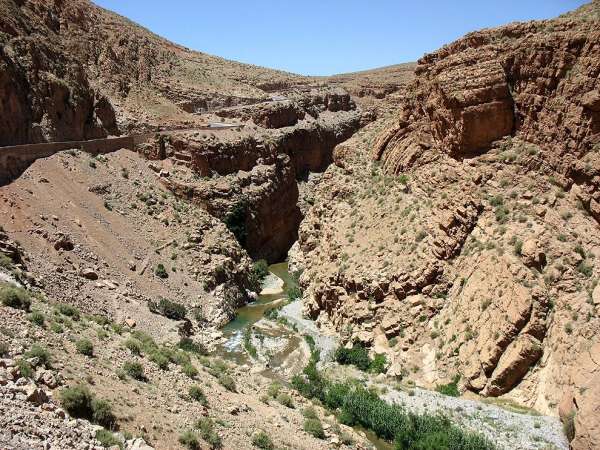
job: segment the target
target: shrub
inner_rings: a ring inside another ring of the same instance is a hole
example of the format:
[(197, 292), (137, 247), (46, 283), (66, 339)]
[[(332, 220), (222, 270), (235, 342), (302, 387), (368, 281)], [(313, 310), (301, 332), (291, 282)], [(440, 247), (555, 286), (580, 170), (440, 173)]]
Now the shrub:
[(145, 380), (145, 375), (144, 368), (141, 363), (133, 361), (128, 361), (124, 363), (123, 368), (124, 372), (132, 378), (141, 381)]
[(252, 331), (251, 326), (249, 326), (245, 328), (243, 335), (243, 347), (252, 358), (256, 358), (258, 354), (257, 348), (256, 347), (252, 342)]
[(256, 447), (265, 450), (274, 450), (274, 445), (269, 435), (263, 431), (261, 431), (253, 435), (252, 440), (252, 444)]
[(168, 273), (165, 267), (162, 263), (160, 263), (156, 266), (155, 271), (154, 271), (156, 276), (162, 279), (165, 279), (169, 277)]
[(95, 438), (100, 442), (103, 447), (108, 448), (116, 446), (120, 448), (122, 447), (122, 444), (116, 437), (113, 433), (105, 429), (101, 429), (96, 431)]
[(194, 385), (189, 388), (189, 396), (194, 400), (198, 402), (202, 405), (204, 406), (208, 406), (208, 402), (204, 392), (201, 387), (197, 385)]
[(579, 272), (588, 278), (592, 276), (593, 272), (593, 267), (585, 262), (586, 261), (582, 261), (578, 266), (577, 268)]
[(56, 311), (63, 315), (71, 318), (76, 321), (80, 319), (80, 314), (79, 310), (71, 305), (65, 304), (60, 304), (56, 306)]
[(289, 394), (285, 393), (279, 393), (277, 396), (276, 400), (281, 404), (289, 408), (294, 408), (294, 405), (292, 397)]
[(209, 444), (212, 449), (218, 449), (222, 447), (222, 442), (220, 437), (214, 429), (214, 424), (211, 418), (205, 417), (198, 420), (195, 425), (198, 430), (201, 437), (205, 441)]
[(315, 409), (311, 406), (309, 406), (302, 411), (304, 418), (309, 419), (317, 419), (319, 418)]
[(56, 322), (52, 322), (50, 325), (50, 327), (51, 331), (58, 334), (63, 332), (64, 330), (62, 326), (58, 323)]
[(3, 342), (0, 342), (0, 357), (4, 357), (4, 356), (8, 355), (9, 351), (9, 345)]
[(302, 298), (303, 294), (302, 289), (297, 285), (295, 285), (287, 289), (286, 293), (288, 300), (293, 301)]
[(125, 348), (127, 348), (132, 354), (137, 355), (141, 355), (142, 351), (142, 343), (138, 340), (134, 338), (128, 338), (124, 343)]
[(339, 410), (339, 418), (346, 425), (362, 427), (373, 432), (377, 437), (389, 441), (395, 440), (397, 449), (438, 449), (491, 450), (495, 448), (487, 439), (479, 435), (462, 430), (451, 423), (449, 419), (442, 416), (420, 415), (409, 413), (401, 406), (388, 404), (374, 393), (357, 384), (331, 382), (323, 377), (317, 370), (314, 361), (304, 368), (303, 375), (293, 377), (292, 384), (304, 397), (317, 399), (325, 406), (333, 410)]
[(231, 211), (225, 216), (224, 223), (231, 233), (232, 232), (241, 246), (245, 246), (247, 235), (246, 223), (247, 207), (247, 203), (244, 199), (235, 204)]
[(191, 363), (187, 363), (182, 366), (182, 373), (183, 373), (190, 378), (195, 378), (198, 374), (199, 373), (195, 366), (194, 367)]
[(168, 370), (170, 361), (163, 351), (156, 349), (149, 354), (149, 357), (150, 361), (154, 362), (161, 370)]
[(51, 361), (51, 357), (49, 351), (45, 348), (37, 344), (33, 344), (29, 351), (25, 353), (25, 357), (29, 359), (30, 358), (37, 358), (41, 365), (48, 366)]
[(273, 382), (269, 387), (267, 392), (268, 396), (272, 398), (276, 398), (278, 395), (282, 387), (281, 384), (277, 382)]
[(163, 298), (161, 298), (157, 304), (151, 306), (151, 310), (166, 317), (170, 319), (179, 321), (184, 319), (186, 317), (187, 311), (186, 307), (179, 303)]
[(458, 383), (460, 379), (460, 376), (456, 375), (450, 383), (446, 384), (439, 385), (436, 387), (436, 391), (444, 395), (455, 397), (460, 397), (460, 392), (458, 389)]
[(179, 348), (187, 352), (194, 353), (203, 356), (209, 355), (207, 349), (200, 343), (195, 342), (190, 338), (182, 338), (178, 344)]
[(235, 381), (230, 375), (222, 373), (218, 378), (219, 383), (226, 389), (231, 392), (236, 392), (236, 386)]
[(113, 428), (116, 421), (116, 418), (112, 411), (111, 404), (107, 400), (97, 399), (92, 399), (91, 404), (92, 416), (92, 420), (97, 423), (107, 428)]
[(575, 435), (575, 412), (571, 412), (565, 419), (563, 423), (563, 429), (564, 433), (568, 440), (568, 442), (570, 442), (574, 439)]
[(368, 351), (362, 345), (358, 344), (354, 344), (352, 348), (348, 349), (343, 347), (339, 347), (336, 351), (334, 356), (336, 361), (340, 364), (345, 365), (355, 365), (359, 369), (364, 371), (368, 370), (371, 363), (370, 359), (368, 355)]
[(193, 432), (188, 430), (183, 433), (179, 436), (178, 441), (186, 448), (190, 450), (198, 450), (201, 448), (197, 436)]
[(93, 347), (93, 343), (88, 339), (83, 338), (77, 341), (75, 345), (78, 353), (91, 357), (93, 356), (94, 349)]
[(376, 354), (370, 364), (369, 369), (370, 372), (378, 374), (383, 373), (385, 372), (387, 365), (387, 359), (385, 355), (383, 354)]
[(269, 273), (268, 267), (268, 263), (264, 260), (260, 260), (256, 261), (253, 265), (249, 278), (252, 288), (258, 291), (261, 287), (262, 283)]
[(45, 323), (45, 316), (42, 312), (38, 311), (33, 311), (28, 317), (29, 321), (41, 327), (43, 327)]
[(33, 376), (33, 369), (30, 363), (23, 359), (19, 359), (16, 364), (22, 377), (27, 378), (32, 378)]
[(325, 435), (323, 427), (321, 421), (317, 418), (305, 418), (303, 429), (314, 437), (320, 439), (324, 439)]
[(91, 419), (92, 415), (92, 404), (93, 396), (87, 387), (83, 385), (78, 385), (71, 387), (67, 387), (60, 392), (60, 399), (62, 407), (73, 417)]
[(14, 308), (23, 310), (28, 311), (31, 305), (31, 297), (28, 291), (24, 289), (4, 283), (5, 284), (0, 285), (0, 300), (3, 305)]
[(13, 263), (12, 259), (3, 253), (0, 252), (0, 267), (6, 269), (11, 269), (13, 265)]

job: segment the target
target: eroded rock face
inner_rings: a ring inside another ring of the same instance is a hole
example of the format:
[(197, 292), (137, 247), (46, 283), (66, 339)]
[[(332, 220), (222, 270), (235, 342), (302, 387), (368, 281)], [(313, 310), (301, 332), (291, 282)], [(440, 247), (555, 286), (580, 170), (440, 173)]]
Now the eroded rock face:
[[(111, 105), (103, 95), (93, 88), (81, 64), (68, 53), (59, 37), (60, 24), (55, 16), (48, 14), (44, 38), (34, 41), (28, 37), (38, 31), (37, 23), (23, 15), (20, 6), (10, 1), (4, 1), (0, 6), (3, 11), (0, 28), (4, 32), (0, 40), (0, 94), (4, 100), (0, 105), (0, 145), (7, 145), (51, 141), (79, 140), (97, 138), (117, 133), (115, 113)], [(49, 5), (40, 5), (41, 10)]]
[(388, 356), (390, 372), (432, 387), (460, 374), (462, 387), (486, 396), (503, 396), (549, 414), (556, 414), (564, 392), (572, 392), (575, 430), (574, 449), (588, 449), (598, 445), (590, 430), (596, 430), (600, 421), (595, 391), (589, 386), (597, 377), (593, 353), (600, 331), (600, 319), (595, 301), (598, 273), (600, 198), (600, 131), (596, 109), (600, 54), (598, 27), (600, 3), (595, 2), (554, 21), (519, 24), (473, 33), (420, 60), (415, 79), (398, 103), (398, 115), (387, 123), (377, 122), (335, 150), (335, 166), (327, 170), (315, 195), (316, 203), (301, 225), (298, 244), (292, 249), (291, 266), (302, 271), (306, 310), (321, 326), (338, 330), (344, 342), (359, 341)]

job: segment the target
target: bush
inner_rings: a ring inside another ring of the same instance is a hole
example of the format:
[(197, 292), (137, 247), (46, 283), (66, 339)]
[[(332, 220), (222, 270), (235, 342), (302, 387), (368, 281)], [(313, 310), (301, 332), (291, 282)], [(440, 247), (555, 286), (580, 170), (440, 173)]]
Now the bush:
[(261, 259), (254, 263), (249, 277), (251, 285), (253, 289), (259, 291), (265, 278), (269, 275), (268, 263), (266, 261)]
[(9, 345), (3, 342), (0, 342), (0, 357), (4, 357), (8, 355), (9, 351)]
[(277, 382), (273, 382), (269, 387), (267, 392), (268, 396), (272, 398), (276, 398), (278, 396), (282, 386), (281, 384)]
[(25, 353), (25, 357), (29, 359), (32, 358), (36, 358), (39, 360), (40, 364), (48, 367), (51, 361), (51, 357), (49, 351), (45, 348), (37, 344), (33, 344), (29, 351)]
[(455, 397), (460, 397), (460, 392), (458, 389), (458, 383), (460, 380), (460, 376), (456, 375), (451, 382), (447, 384), (439, 385), (436, 387), (436, 391), (444, 395)]
[(33, 369), (30, 363), (29, 363), (23, 359), (19, 359), (16, 364), (22, 377), (27, 378), (32, 378), (34, 373)]
[(201, 387), (197, 385), (194, 385), (189, 388), (189, 396), (194, 400), (198, 402), (202, 405), (204, 406), (208, 406), (208, 402), (204, 392), (203, 391)]
[(294, 301), (303, 297), (303, 293), (301, 289), (298, 285), (295, 285), (287, 289), (286, 293), (287, 297), (290, 301)]
[(182, 373), (183, 373), (190, 378), (195, 378), (198, 374), (199, 373), (195, 366), (190, 363), (187, 363), (182, 366)]
[(166, 279), (170, 276), (169, 275), (165, 267), (162, 263), (159, 263), (156, 267), (154, 272), (156, 276), (162, 279)]
[(252, 342), (252, 330), (251, 326), (249, 326), (245, 328), (243, 335), (243, 346), (247, 353), (253, 358), (257, 358), (258, 352), (257, 348), (256, 347)]
[(3, 305), (14, 308), (23, 310), (28, 311), (31, 305), (31, 297), (28, 291), (22, 288), (18, 287), (4, 283), (0, 287), (0, 300)]
[(78, 353), (91, 357), (92, 357), (94, 352), (93, 343), (88, 339), (83, 338), (77, 341), (75, 345)]
[(83, 385), (78, 385), (71, 387), (67, 387), (60, 392), (60, 399), (62, 407), (73, 417), (91, 419), (92, 417), (92, 404), (93, 396), (87, 387)]
[(108, 448), (116, 446), (120, 448), (122, 447), (122, 444), (116, 437), (113, 433), (105, 429), (101, 429), (96, 431), (95, 438), (100, 442), (103, 447)]
[(212, 449), (218, 449), (222, 447), (222, 441), (220, 437), (214, 429), (214, 424), (211, 418), (205, 417), (198, 420), (195, 425), (199, 432), (202, 439), (208, 443)]
[(277, 396), (276, 400), (281, 404), (289, 408), (294, 408), (294, 405), (292, 397), (289, 394), (285, 393), (279, 393)]
[(218, 378), (219, 383), (226, 389), (231, 392), (236, 392), (236, 386), (235, 381), (230, 375), (222, 373)]
[(357, 384), (330, 382), (317, 371), (315, 362), (310, 362), (301, 375), (293, 377), (292, 384), (304, 397), (316, 399), (332, 410), (338, 410), (340, 420), (345, 424), (351, 426), (360, 426), (373, 432), (377, 437), (389, 441), (395, 441), (397, 449), (491, 450), (495, 448), (487, 439), (479, 435), (462, 430), (451, 423), (447, 418), (442, 416), (420, 415), (409, 413), (401, 406), (388, 404), (374, 393)]
[(188, 430), (180, 435), (178, 441), (185, 447), (190, 450), (198, 450), (201, 448), (197, 436), (193, 432)]
[(14, 264), (11, 258), (6, 255), (5, 254), (0, 252), (0, 267), (6, 269), (11, 269)]
[(302, 413), (305, 419), (319, 419), (319, 418), (316, 411), (313, 407), (309, 406), (302, 411)]
[(186, 317), (187, 311), (186, 307), (180, 303), (174, 302), (164, 298), (161, 298), (157, 304), (151, 306), (151, 310), (166, 317), (170, 319), (179, 321), (184, 319)]
[(323, 427), (321, 421), (317, 418), (305, 418), (303, 429), (314, 437), (320, 439), (324, 439), (325, 435)]
[(348, 349), (343, 347), (338, 348), (335, 353), (335, 361), (342, 365), (355, 365), (359, 369), (363, 371), (368, 371), (371, 361), (368, 355), (368, 351), (362, 345), (358, 344), (354, 344), (352, 348)]
[(150, 361), (154, 362), (161, 370), (168, 370), (169, 366), (170, 359), (166, 356), (164, 352), (158, 349), (156, 349), (149, 354), (149, 357)]
[(245, 245), (247, 236), (246, 222), (247, 208), (247, 203), (244, 199), (235, 204), (231, 211), (225, 216), (224, 223), (231, 233), (232, 232), (242, 247)]
[(38, 311), (33, 311), (28, 317), (29, 321), (41, 327), (43, 327), (45, 323), (45, 316), (42, 312)]
[(372, 361), (371, 362), (369, 367), (369, 371), (376, 374), (384, 373), (386, 369), (387, 365), (387, 359), (385, 355), (383, 354), (376, 354)]
[(188, 338), (182, 338), (178, 345), (180, 349), (190, 353), (194, 353), (203, 356), (209, 355), (207, 349), (200, 343), (195, 343), (192, 339)]
[(575, 412), (571, 412), (565, 419), (563, 423), (563, 431), (569, 442), (573, 441), (573, 440), (575, 436)]
[(124, 343), (124, 345), (132, 354), (137, 355), (141, 355), (142, 351), (142, 344), (138, 339), (132, 338), (128, 338)]
[(124, 363), (123, 368), (124, 372), (132, 378), (141, 381), (145, 381), (145, 375), (144, 368), (141, 363), (133, 361), (129, 361)]
[(63, 315), (71, 318), (76, 321), (80, 319), (80, 313), (78, 309), (70, 305), (66, 304), (60, 304), (56, 306), (56, 311)]
[(274, 445), (269, 435), (263, 431), (261, 431), (253, 435), (252, 440), (252, 444), (256, 447), (265, 450), (274, 450)]
[(112, 411), (111, 404), (107, 400), (97, 399), (92, 399), (91, 404), (92, 416), (92, 420), (96, 423), (101, 425), (107, 428), (113, 428), (116, 422), (116, 418)]

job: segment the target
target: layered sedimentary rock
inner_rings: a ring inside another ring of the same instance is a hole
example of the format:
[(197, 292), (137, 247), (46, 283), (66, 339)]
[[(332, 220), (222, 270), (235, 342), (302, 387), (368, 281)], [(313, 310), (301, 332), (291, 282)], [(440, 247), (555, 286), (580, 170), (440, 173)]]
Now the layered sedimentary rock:
[(459, 374), (462, 388), (487, 396), (504, 396), (546, 413), (557, 414), (561, 399), (569, 405), (575, 427), (574, 449), (595, 448), (600, 417), (590, 380), (596, 380), (600, 368), (593, 360), (600, 327), (598, 278), (600, 189), (600, 126), (598, 110), (600, 64), (599, 1), (555, 20), (517, 24), (470, 34), (419, 61), (414, 79), (393, 120), (373, 124), (334, 151), (335, 166), (326, 172), (315, 196), (315, 206), (301, 225), (298, 244), (292, 251), (292, 266), (302, 271), (301, 281), (306, 289), (306, 312), (323, 326), (335, 328), (347, 342), (361, 342), (377, 353), (386, 353), (391, 363), (388, 373), (432, 386)]

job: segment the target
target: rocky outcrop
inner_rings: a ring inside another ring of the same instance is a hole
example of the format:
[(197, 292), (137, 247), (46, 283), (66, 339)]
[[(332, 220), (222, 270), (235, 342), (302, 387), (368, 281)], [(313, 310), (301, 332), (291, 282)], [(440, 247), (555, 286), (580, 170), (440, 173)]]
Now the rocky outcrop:
[[(83, 67), (63, 49), (55, 30), (50, 30), (45, 39), (32, 40), (37, 26), (22, 17), (19, 6), (12, 1), (6, 0), (0, 6), (3, 12), (0, 27), (3, 32), (0, 38), (0, 94), (4, 100), (0, 104), (0, 146), (39, 142), (93, 139), (117, 133), (115, 113), (109, 101), (92, 87)], [(58, 22), (50, 25), (58, 27)]]

